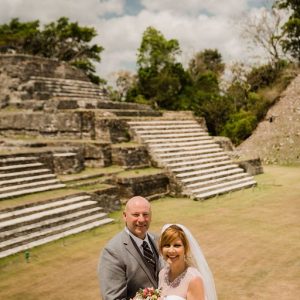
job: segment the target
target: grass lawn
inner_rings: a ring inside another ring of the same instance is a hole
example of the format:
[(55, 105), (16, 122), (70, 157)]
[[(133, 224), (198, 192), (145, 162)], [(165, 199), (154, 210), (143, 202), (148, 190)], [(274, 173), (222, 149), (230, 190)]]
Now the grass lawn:
[[(257, 187), (210, 199), (203, 202), (196, 202), (186, 198), (163, 198), (152, 202), (153, 214), (152, 231), (158, 233), (164, 223), (181, 223), (189, 227), (197, 238), (201, 245), (215, 278), (219, 300), (242, 300), (246, 299), (265, 300), (295, 300), (300, 294), (300, 167), (288, 167), (270, 166), (264, 168), (266, 173), (255, 177), (258, 182)], [(111, 215), (116, 219), (115, 223), (42, 246), (31, 250), (29, 262), (25, 260), (23, 253), (0, 260), (0, 299), (29, 300), (38, 299), (49, 300), (78, 299), (87, 300), (100, 299), (96, 270), (100, 251), (108, 240), (123, 228), (120, 211)]]

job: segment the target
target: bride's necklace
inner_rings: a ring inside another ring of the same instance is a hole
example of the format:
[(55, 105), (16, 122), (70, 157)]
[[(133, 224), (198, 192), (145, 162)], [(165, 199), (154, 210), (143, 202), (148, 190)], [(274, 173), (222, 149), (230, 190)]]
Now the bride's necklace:
[(168, 269), (165, 273), (164, 279), (166, 284), (171, 287), (174, 288), (178, 287), (181, 281), (185, 276), (187, 272), (187, 269), (189, 268), (185, 268), (185, 270), (180, 274), (171, 282), (170, 282), (169, 278), (170, 268), (168, 268)]

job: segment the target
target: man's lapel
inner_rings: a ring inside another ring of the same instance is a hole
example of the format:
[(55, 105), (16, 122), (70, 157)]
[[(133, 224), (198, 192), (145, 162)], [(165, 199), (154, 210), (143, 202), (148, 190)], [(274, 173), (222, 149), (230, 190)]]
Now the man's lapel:
[(153, 285), (154, 286), (158, 285), (155, 279), (150, 271), (146, 265), (141, 255), (133, 244), (133, 243), (128, 234), (124, 231), (122, 236), (124, 245), (126, 249), (136, 260), (140, 266), (142, 268), (149, 278)]
[(148, 233), (148, 236), (152, 245), (154, 248), (156, 253), (155, 258), (156, 256), (156, 266), (157, 278), (159, 272), (164, 266), (164, 261), (159, 253), (159, 250), (157, 245), (158, 243), (158, 237)]

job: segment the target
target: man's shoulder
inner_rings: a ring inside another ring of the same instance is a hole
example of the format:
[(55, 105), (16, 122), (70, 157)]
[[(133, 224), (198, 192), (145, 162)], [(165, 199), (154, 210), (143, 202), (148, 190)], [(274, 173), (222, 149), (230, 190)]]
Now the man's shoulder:
[(123, 244), (125, 239), (126, 239), (127, 234), (124, 229), (123, 231), (122, 231), (118, 233), (110, 239), (106, 245), (106, 247), (115, 246), (119, 244), (119, 245)]

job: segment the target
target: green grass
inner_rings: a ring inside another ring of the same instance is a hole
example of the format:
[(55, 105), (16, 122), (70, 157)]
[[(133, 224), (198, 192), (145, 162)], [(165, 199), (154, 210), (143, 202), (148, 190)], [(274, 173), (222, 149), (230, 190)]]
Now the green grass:
[[(270, 300), (295, 300), (300, 293), (300, 232), (300, 167), (285, 167), (273, 166), (264, 168), (266, 173), (255, 177), (259, 183), (257, 187), (198, 202), (185, 198), (163, 198), (152, 202), (153, 216), (151, 231), (158, 233), (164, 223), (181, 223), (189, 227), (199, 241), (214, 275), (218, 294), (219, 300), (243, 300), (247, 299)], [(120, 211), (111, 214), (116, 223), (98, 228), (30, 250), (30, 261), (26, 262), (23, 252), (0, 260), (0, 299), (11, 300), (23, 299), (21, 300), (42, 299), (50, 300), (76, 299), (91, 300), (100, 298), (96, 270), (100, 251), (108, 240), (123, 228), (122, 215)]]
[(117, 174), (117, 177), (122, 178), (128, 178), (132, 177), (145, 176), (159, 174), (164, 172), (164, 170), (162, 169), (150, 167), (148, 168), (139, 169), (129, 170), (123, 171)]

